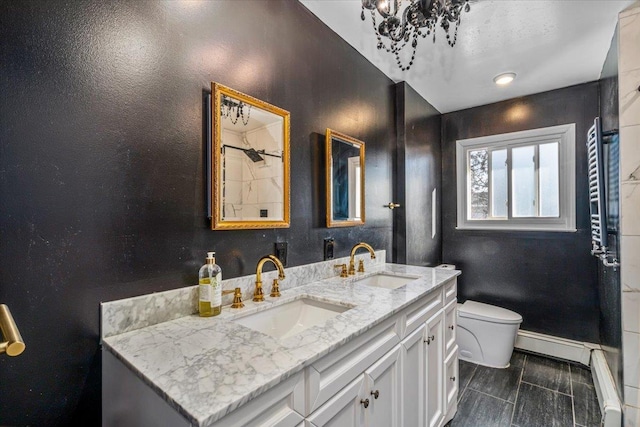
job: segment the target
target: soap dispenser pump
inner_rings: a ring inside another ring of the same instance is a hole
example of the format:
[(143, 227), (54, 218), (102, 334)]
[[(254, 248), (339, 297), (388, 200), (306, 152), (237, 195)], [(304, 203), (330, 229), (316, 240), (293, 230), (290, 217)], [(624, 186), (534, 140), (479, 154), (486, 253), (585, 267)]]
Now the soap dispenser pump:
[(199, 313), (201, 317), (209, 317), (221, 314), (222, 300), (221, 268), (215, 262), (215, 252), (208, 252), (205, 264), (199, 269)]

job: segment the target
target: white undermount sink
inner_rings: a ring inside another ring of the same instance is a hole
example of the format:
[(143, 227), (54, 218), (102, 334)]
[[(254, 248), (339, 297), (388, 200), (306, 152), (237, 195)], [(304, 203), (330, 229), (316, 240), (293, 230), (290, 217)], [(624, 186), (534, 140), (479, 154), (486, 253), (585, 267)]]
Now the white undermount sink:
[(409, 282), (413, 281), (419, 278), (418, 276), (410, 276), (398, 275), (383, 273), (377, 273), (377, 274), (360, 279), (355, 281), (355, 283), (364, 285), (369, 286), (390, 289), (396, 289), (403, 286)]
[(297, 334), (313, 326), (321, 324), (334, 317), (348, 310), (353, 307), (320, 301), (309, 298), (302, 298), (245, 316), (238, 318), (234, 322), (279, 339), (283, 339)]

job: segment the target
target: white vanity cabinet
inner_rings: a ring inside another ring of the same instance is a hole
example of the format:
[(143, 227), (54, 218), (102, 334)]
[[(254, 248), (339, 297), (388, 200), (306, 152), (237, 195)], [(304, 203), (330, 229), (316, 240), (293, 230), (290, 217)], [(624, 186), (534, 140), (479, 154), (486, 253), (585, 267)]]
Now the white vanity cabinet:
[[(454, 417), (457, 406), (458, 384), (458, 358), (455, 340), (456, 326), (456, 278), (454, 277), (379, 323), (319, 359), (314, 361), (263, 393), (243, 404), (225, 416), (213, 423), (214, 427), (244, 426), (315, 427), (442, 427)], [(187, 426), (193, 425), (107, 350), (103, 359), (103, 426), (147, 425)]]
[[(189, 427), (193, 425), (153, 391), (121, 362), (108, 352), (103, 352), (103, 398), (102, 425), (106, 427), (112, 426), (116, 427)], [(304, 422), (304, 377), (302, 373), (297, 373), (247, 403), (216, 422), (215, 427), (233, 427), (244, 426), (267, 427), (295, 427)]]
[[(456, 414), (458, 358), (455, 341), (456, 284), (454, 279), (441, 288), (428, 294), (392, 318), (318, 361), (307, 368), (307, 388), (309, 401), (307, 418), (309, 426), (372, 427), (417, 426), (440, 427), (447, 423)], [(379, 354), (391, 347), (383, 356)]]

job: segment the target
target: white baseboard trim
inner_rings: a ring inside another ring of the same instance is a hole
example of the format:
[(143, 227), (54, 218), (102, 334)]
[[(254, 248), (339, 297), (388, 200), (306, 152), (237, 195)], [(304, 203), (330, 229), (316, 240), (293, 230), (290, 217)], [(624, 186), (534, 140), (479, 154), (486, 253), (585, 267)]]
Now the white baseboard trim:
[(575, 341), (528, 331), (519, 330), (516, 340), (515, 347), (519, 349), (579, 363), (591, 368), (592, 376), (602, 415), (601, 427), (620, 427), (622, 418), (621, 404), (616, 389), (614, 380), (600, 346), (596, 344)]
[(575, 341), (563, 338), (556, 337), (529, 331), (519, 330), (515, 344), (515, 348), (536, 353), (579, 363), (589, 367), (590, 361), (591, 351), (595, 349), (600, 349), (599, 345), (595, 344)]

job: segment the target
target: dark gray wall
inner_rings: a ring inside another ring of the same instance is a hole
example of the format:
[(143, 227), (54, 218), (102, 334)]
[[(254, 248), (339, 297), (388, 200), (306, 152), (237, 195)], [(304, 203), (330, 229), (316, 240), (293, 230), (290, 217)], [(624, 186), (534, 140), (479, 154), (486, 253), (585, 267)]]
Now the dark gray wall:
[[(392, 253), (392, 213), (381, 206), (391, 200), (395, 138), (393, 83), (296, 1), (62, 1), (0, 1), (0, 301), (9, 305), (28, 347), (19, 358), (0, 357), (0, 425), (98, 425), (100, 418), (100, 363), (98, 347), (98, 303), (193, 284), (207, 250), (216, 250), (225, 277), (251, 274), (259, 257), (273, 251), (274, 241), (289, 241), (289, 267), (323, 260), (323, 237), (336, 238), (336, 256), (346, 255), (353, 244), (361, 240)], [(205, 218), (203, 97), (213, 80), (291, 111), (291, 229), (212, 232)], [(326, 230), (323, 179), (324, 133), (327, 126), (366, 142), (366, 226)]]
[[(590, 255), (590, 234), (588, 216), (585, 137), (587, 131), (598, 111), (598, 83), (594, 82), (446, 114), (442, 117), (443, 195), (443, 261), (456, 264), (464, 273), (459, 279), (459, 296), (461, 300), (472, 299), (505, 307), (523, 315), (522, 329), (588, 342), (599, 342), (599, 309), (596, 259)], [(455, 140), (526, 130), (563, 124), (576, 123), (576, 187), (577, 233), (456, 230), (456, 191)]]
[[(410, 86), (404, 82), (396, 83), (396, 129), (397, 135), (395, 192), (393, 202), (401, 204), (400, 208), (394, 210), (394, 237), (393, 250), (394, 262), (414, 265), (431, 266), (439, 264), (441, 260), (442, 243), (440, 202), (441, 194), (441, 160), (440, 139), (441, 115), (432, 105), (425, 100)], [(436, 209), (436, 235), (432, 238), (432, 209)], [(432, 207), (432, 190), (436, 189), (436, 204)]]

